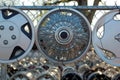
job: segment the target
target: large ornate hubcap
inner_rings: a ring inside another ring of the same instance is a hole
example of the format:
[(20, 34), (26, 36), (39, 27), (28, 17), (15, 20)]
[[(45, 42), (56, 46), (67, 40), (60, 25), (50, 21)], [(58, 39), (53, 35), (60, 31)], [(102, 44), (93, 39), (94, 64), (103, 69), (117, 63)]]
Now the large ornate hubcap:
[(88, 21), (83, 14), (82, 14), (78, 11), (73, 9), (67, 8), (58, 8), (50, 11), (45, 15), (43, 17), (40, 21), (38, 25), (36, 39), (38, 49), (44, 54), (47, 58), (48, 59), (54, 62), (62, 62), (66, 63), (71, 62), (78, 60), (81, 56), (85, 54), (89, 48), (91, 39), (91, 32), (90, 25)]

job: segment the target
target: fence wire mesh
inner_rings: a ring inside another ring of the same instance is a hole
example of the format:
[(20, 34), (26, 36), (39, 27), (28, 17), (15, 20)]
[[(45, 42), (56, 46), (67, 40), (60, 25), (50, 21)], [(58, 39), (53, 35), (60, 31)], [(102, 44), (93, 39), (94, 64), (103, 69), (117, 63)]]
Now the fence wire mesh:
[[(34, 78), (38, 77), (38, 73), (40, 75), (42, 73), (47, 71), (48, 69), (46, 68), (50, 67), (50, 69), (53, 69), (53, 67), (57, 67), (52, 63), (50, 62), (41, 55), (40, 52), (35, 51), (31, 51), (30, 54), (20, 61), (10, 64), (8, 64), (7, 68), (7, 75), (8, 79), (12, 76), (13, 76), (17, 73), (23, 72), (22, 75), (28, 74), (27, 78), (28, 77), (30, 77), (31, 73), (33, 76), (30, 80), (37, 80)], [(91, 44), (91, 48), (85, 56), (80, 60), (75, 63), (71, 64), (64, 64), (61, 66), (70, 66), (76, 69), (76, 72), (80, 74), (82, 77), (84, 71), (82, 67), (83, 64), (85, 69), (86, 65), (88, 65), (90, 70), (92, 69), (92, 70), (104, 68), (106, 70), (100, 70), (101, 72), (111, 78), (113, 78), (116, 74), (120, 73), (120, 71), (119, 67), (113, 66), (110, 65), (101, 60), (95, 53), (94, 49)], [(78, 4), (77, 1), (64, 2), (64, 0), (62, 0), (59, 4), (55, 4), (53, 3), (58, 2), (61, 0), (0, 0), (0, 5), (1, 7), (6, 6), (22, 6), (20, 7), (30, 6), (34, 7), (39, 6), (45, 6), (49, 5), (53, 6), (64, 6), (62, 7), (71, 6), (76, 6), (77, 8)], [(98, 7), (100, 6), (104, 6), (104, 8), (108, 8), (108, 10), (102, 10), (96, 9), (95, 13), (92, 20), (91, 25), (92, 31), (98, 19), (105, 14), (110, 11), (109, 8), (109, 6), (117, 7), (115, 8), (119, 10), (120, 0), (100, 0), (99, 3)], [(45, 13), (49, 11), (50, 10), (31, 10), (25, 9), (27, 10), (23, 10), (30, 18), (32, 21), (34, 25), (34, 27), (36, 27), (41, 18)], [(89, 11), (89, 6), (93, 6), (93, 2), (96, 0), (88, 0), (88, 9)], [(59, 73), (61, 74), (57, 74), (57, 76), (58, 78), (64, 74), (65, 73)], [(101, 80), (108, 80), (106, 79), (99, 79)], [(78, 79), (74, 79), (72, 80), (76, 80)], [(42, 68), (43, 66), (44, 68), (44, 69)], [(59, 70), (56, 71), (59, 72)], [(16, 80), (15, 79), (11, 79), (14, 80)], [(97, 80), (99, 80), (98, 79), (94, 79)], [(26, 72), (28, 73), (23, 73)], [(24, 79), (27, 80), (28, 80), (28, 79)], [(53, 7), (55, 8), (57, 7)], [(91, 9), (90, 11), (92, 11)], [(56, 70), (55, 68), (54, 70)], [(51, 80), (53, 80), (52, 78)], [(34, 65), (36, 66), (33, 66)], [(29, 70), (30, 69), (32, 70)], [(20, 78), (20, 75), (19, 76)], [(16, 79), (17, 80), (17, 77)]]

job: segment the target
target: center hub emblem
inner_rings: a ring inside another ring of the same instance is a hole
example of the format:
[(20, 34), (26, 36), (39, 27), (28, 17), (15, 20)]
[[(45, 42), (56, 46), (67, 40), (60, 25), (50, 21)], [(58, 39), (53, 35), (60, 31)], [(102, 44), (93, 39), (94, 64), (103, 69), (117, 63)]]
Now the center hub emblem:
[(72, 41), (73, 37), (73, 33), (71, 29), (68, 27), (60, 27), (62, 28), (58, 28), (55, 33), (55, 38), (58, 43), (64, 45), (68, 44)]

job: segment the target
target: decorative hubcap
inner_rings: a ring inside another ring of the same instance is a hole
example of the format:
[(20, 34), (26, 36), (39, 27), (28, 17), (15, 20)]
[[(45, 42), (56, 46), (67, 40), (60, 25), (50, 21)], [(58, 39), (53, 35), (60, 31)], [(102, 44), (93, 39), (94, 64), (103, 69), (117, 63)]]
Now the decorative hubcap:
[(61, 27), (63, 28), (58, 28), (55, 33), (55, 38), (58, 43), (64, 45), (68, 44), (72, 41), (73, 37), (73, 33), (71, 29), (68, 27)]
[(10, 47), (14, 45), (18, 42), (20, 35), (20, 33), (18, 27), (15, 27), (17, 26), (13, 23), (8, 21), (3, 21), (5, 22), (0, 22), (0, 36), (1, 34), (0, 39), (0, 46), (3, 47)]

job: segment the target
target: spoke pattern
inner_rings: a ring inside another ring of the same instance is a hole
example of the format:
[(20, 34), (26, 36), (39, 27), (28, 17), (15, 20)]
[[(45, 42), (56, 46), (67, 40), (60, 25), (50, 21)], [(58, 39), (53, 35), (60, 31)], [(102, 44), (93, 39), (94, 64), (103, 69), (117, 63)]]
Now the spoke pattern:
[[(68, 61), (74, 60), (80, 57), (84, 52), (88, 46), (90, 37), (89, 36), (91, 35), (88, 23), (84, 20), (83, 16), (79, 15), (80, 14), (71, 10), (64, 9), (62, 10), (56, 10), (52, 12), (51, 13), (46, 15), (40, 23), (39, 23), (37, 35), (38, 36), (39, 46), (41, 46), (41, 48), (46, 56), (47, 56), (55, 61), (70, 62)], [(59, 37), (61, 33), (60, 33), (61, 31), (65, 31), (69, 32), (66, 34), (68, 35), (66, 40), (60, 40)], [(77, 39), (79, 40), (76, 40)]]

